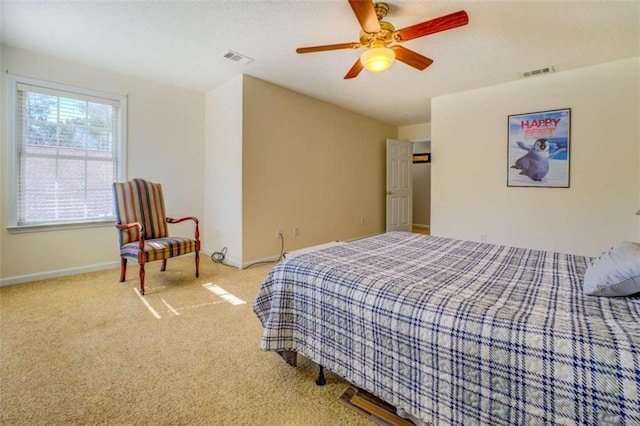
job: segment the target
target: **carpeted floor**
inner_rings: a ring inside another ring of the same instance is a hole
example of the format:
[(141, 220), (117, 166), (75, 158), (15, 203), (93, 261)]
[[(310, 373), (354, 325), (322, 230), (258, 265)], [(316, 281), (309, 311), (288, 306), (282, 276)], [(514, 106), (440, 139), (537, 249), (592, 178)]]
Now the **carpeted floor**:
[[(261, 326), (252, 311), (253, 300), (264, 277), (274, 264), (259, 265), (242, 271), (214, 263), (202, 255), (200, 279), (194, 278), (193, 256), (169, 260), (166, 273), (159, 272), (160, 262), (147, 264), (147, 307), (134, 290), (138, 286), (137, 265), (130, 265), (127, 282), (120, 283), (117, 269), (0, 288), (0, 424), (7, 425), (64, 424), (155, 425), (368, 425), (372, 423), (339, 402), (340, 396), (349, 384), (327, 371), (327, 386), (315, 386), (316, 365), (300, 356), (298, 368), (291, 367), (275, 354), (258, 350)], [(239, 305), (233, 297), (220, 295), (224, 291), (247, 303)]]

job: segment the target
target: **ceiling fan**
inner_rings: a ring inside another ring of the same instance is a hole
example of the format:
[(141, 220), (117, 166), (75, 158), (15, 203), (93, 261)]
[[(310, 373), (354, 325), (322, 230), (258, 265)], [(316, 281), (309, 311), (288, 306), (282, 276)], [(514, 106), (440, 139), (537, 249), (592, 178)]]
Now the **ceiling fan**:
[(359, 42), (345, 43), (297, 48), (296, 52), (300, 54), (331, 50), (367, 48), (344, 77), (344, 79), (356, 78), (365, 67), (368, 71), (378, 72), (387, 69), (396, 59), (419, 70), (423, 70), (433, 63), (433, 60), (397, 44), (387, 46), (393, 43), (399, 43), (443, 31), (466, 25), (469, 17), (465, 11), (461, 11), (430, 20), (397, 30), (391, 23), (381, 20), (388, 14), (389, 6), (385, 3), (374, 3), (370, 0), (348, 0), (351, 7), (361, 27), (360, 38)]

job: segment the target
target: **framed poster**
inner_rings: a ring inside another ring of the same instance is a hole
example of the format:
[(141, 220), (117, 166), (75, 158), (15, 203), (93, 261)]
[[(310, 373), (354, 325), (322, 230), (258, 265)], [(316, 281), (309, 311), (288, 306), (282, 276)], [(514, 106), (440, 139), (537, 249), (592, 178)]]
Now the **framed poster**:
[(508, 115), (508, 150), (507, 187), (543, 187), (569, 188), (570, 138), (570, 127), (571, 109), (562, 109), (512, 115)]
[(429, 153), (414, 153), (413, 156), (413, 163), (430, 163), (431, 161), (431, 154)]

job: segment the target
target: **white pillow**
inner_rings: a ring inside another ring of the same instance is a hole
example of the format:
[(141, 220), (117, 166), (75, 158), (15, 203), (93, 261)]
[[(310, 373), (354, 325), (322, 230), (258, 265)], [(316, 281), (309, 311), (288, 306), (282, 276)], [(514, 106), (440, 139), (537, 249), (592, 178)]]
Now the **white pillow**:
[(640, 244), (632, 242), (625, 241), (617, 244), (598, 258), (587, 268), (583, 282), (585, 294), (593, 296), (605, 296), (609, 297), (622, 296), (628, 296), (640, 292)]

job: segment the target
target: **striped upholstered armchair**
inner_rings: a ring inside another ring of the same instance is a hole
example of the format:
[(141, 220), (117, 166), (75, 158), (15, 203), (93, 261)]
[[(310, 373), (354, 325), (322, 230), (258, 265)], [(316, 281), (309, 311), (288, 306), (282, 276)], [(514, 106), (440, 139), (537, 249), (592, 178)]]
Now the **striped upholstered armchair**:
[[(127, 182), (117, 182), (113, 183), (117, 221), (115, 226), (119, 230), (121, 265), (121, 273), (120, 282), (124, 282), (126, 277), (127, 258), (136, 259), (140, 267), (140, 293), (144, 296), (145, 263), (162, 259), (161, 271), (165, 271), (167, 259), (195, 251), (196, 278), (199, 276), (199, 252), (200, 248), (198, 220), (194, 217), (184, 217), (175, 219), (166, 217), (163, 194), (161, 185), (140, 179), (134, 179)], [(192, 219), (195, 223), (195, 238), (177, 237), (169, 237), (168, 224), (181, 222)]]

